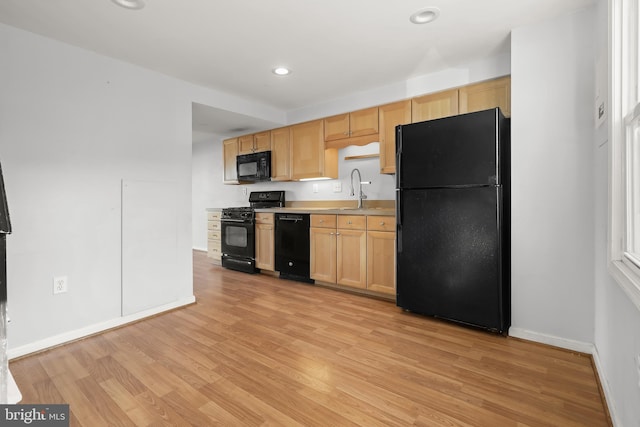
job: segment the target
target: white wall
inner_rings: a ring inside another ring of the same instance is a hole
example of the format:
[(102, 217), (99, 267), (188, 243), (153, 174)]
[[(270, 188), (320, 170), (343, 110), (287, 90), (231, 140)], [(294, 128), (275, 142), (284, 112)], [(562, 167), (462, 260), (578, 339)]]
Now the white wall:
[(595, 59), (593, 29), (594, 9), (590, 8), (533, 26), (512, 30), (512, 333), (565, 346), (571, 346), (571, 342), (593, 344), (594, 336), (594, 219), (593, 128), (594, 69)]
[[(595, 201), (594, 205), (595, 217), (595, 240), (596, 244), (595, 261), (595, 334), (596, 358), (606, 391), (610, 406), (613, 411), (616, 426), (640, 426), (640, 380), (634, 359), (640, 352), (640, 310), (634, 305), (607, 271), (608, 199), (608, 127), (608, 123), (597, 130), (594, 144), (595, 158)], [(601, 0), (597, 3), (596, 44), (596, 51), (601, 59), (607, 62), (607, 1)]]
[[(13, 357), (121, 323), (132, 316), (122, 317), (122, 310), (139, 315), (192, 301), (191, 158), (191, 101), (205, 101), (214, 106), (223, 104), (232, 110), (247, 111), (262, 119), (276, 122), (285, 120), (284, 112), (196, 86), (24, 31), (0, 24), (0, 159), (3, 168), (13, 232), (7, 239), (9, 333), (9, 356)], [(166, 257), (161, 275), (156, 260), (145, 256), (145, 243), (162, 240), (167, 250), (153, 248), (156, 254)], [(147, 222), (135, 216), (147, 207), (139, 200), (148, 200), (172, 209), (157, 209)], [(53, 276), (68, 276), (68, 293), (53, 296)], [(171, 232), (150, 230), (135, 224), (164, 224)], [(171, 188), (164, 199), (158, 189)], [(128, 185), (129, 193), (122, 186), (123, 179)], [(151, 289), (149, 278), (156, 277)]]

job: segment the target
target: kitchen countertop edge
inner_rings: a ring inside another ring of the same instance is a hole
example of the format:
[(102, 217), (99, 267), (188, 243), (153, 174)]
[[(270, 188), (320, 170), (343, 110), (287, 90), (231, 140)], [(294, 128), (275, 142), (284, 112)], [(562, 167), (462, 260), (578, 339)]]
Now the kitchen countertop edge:
[(255, 212), (275, 213), (290, 213), (313, 214), (325, 214), (348, 215), (384, 216), (395, 216), (395, 209), (383, 208), (363, 208), (359, 209), (355, 208), (316, 208), (294, 207), (286, 207), (282, 208), (259, 208), (255, 209)]

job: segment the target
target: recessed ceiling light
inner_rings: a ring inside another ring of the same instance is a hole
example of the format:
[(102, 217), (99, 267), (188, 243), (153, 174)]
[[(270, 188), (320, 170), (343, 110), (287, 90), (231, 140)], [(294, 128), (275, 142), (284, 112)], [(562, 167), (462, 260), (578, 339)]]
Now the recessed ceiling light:
[(277, 75), (284, 76), (290, 74), (291, 72), (288, 68), (284, 67), (277, 67), (272, 70), (273, 73)]
[(137, 10), (138, 9), (142, 9), (145, 5), (143, 0), (112, 0), (114, 3), (120, 6), (125, 8)]
[(423, 24), (431, 22), (437, 19), (440, 13), (439, 9), (435, 7), (431, 7), (422, 9), (414, 13), (410, 16), (410, 21), (415, 24)]

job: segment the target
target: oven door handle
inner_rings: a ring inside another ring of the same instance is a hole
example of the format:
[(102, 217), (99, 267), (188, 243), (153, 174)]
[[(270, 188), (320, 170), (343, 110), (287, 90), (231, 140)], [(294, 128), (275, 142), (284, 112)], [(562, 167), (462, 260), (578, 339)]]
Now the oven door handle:
[(235, 219), (221, 219), (221, 222), (228, 222), (241, 223), (245, 223), (249, 224), (253, 222), (251, 220)]

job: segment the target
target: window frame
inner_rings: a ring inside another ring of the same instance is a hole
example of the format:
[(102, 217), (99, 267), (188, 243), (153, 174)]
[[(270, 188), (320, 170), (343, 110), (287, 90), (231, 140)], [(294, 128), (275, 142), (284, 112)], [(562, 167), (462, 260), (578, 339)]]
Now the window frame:
[(640, 310), (640, 259), (626, 252), (629, 229), (629, 216), (627, 207), (631, 197), (627, 181), (627, 176), (630, 169), (629, 153), (631, 145), (629, 127), (640, 115), (639, 74), (640, 24), (640, 10), (637, 0), (611, 0), (609, 4), (609, 14), (610, 32), (609, 36), (610, 56), (610, 90), (609, 103), (611, 107), (609, 137), (610, 143), (609, 160), (609, 224), (608, 265), (610, 273), (635, 305)]

